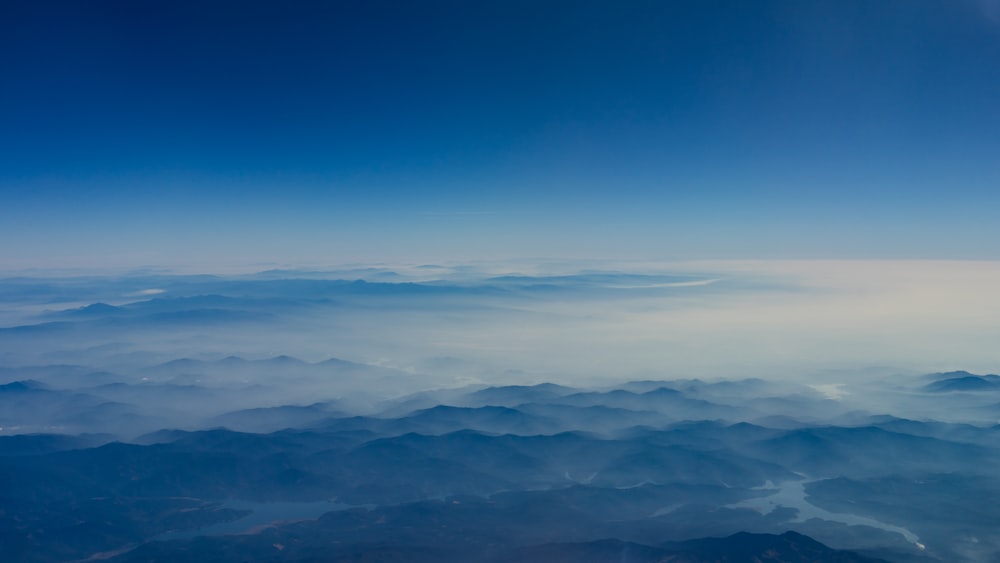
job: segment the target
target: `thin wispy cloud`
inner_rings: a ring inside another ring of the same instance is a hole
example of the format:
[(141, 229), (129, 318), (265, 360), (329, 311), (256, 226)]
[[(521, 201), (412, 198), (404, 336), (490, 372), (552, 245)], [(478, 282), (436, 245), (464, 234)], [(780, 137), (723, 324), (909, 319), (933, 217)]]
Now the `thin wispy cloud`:
[(129, 294), (129, 296), (153, 296), (162, 294), (167, 292), (166, 290), (158, 288), (150, 288), (137, 291)]

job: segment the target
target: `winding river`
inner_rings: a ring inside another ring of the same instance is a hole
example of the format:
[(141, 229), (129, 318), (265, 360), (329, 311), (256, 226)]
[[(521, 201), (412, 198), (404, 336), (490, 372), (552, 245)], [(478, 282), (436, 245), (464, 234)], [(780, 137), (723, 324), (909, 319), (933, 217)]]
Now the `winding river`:
[(807, 499), (805, 489), (806, 485), (819, 479), (804, 479), (795, 481), (784, 481), (777, 485), (768, 481), (764, 486), (757, 488), (764, 490), (773, 490), (773, 493), (766, 496), (747, 499), (727, 506), (727, 508), (747, 508), (766, 514), (780, 507), (792, 508), (797, 510), (797, 517), (791, 522), (803, 522), (814, 518), (851, 525), (863, 525), (901, 534), (906, 540), (915, 545), (918, 549), (923, 550), (924, 546), (917, 535), (905, 528), (888, 524), (872, 518), (846, 513), (834, 513), (811, 504)]

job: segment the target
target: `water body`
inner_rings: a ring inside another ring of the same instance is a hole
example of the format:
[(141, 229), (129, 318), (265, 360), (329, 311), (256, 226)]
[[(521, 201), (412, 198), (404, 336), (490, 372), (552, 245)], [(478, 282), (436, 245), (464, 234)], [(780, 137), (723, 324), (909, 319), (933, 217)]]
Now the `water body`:
[(882, 522), (872, 518), (845, 513), (833, 513), (809, 503), (806, 498), (805, 486), (817, 479), (808, 479), (796, 481), (785, 481), (776, 486), (769, 481), (760, 489), (775, 491), (770, 495), (748, 499), (727, 506), (727, 508), (747, 508), (755, 510), (763, 514), (767, 514), (780, 507), (792, 508), (797, 510), (797, 517), (790, 522), (803, 522), (814, 518), (851, 525), (863, 525), (901, 534), (906, 540), (915, 545), (918, 549), (923, 550), (925, 546), (919, 541), (919, 537), (908, 529)]
[(200, 536), (211, 536), (247, 533), (258, 527), (281, 521), (309, 520), (316, 519), (328, 512), (355, 508), (355, 506), (329, 501), (305, 502), (257, 502), (237, 500), (223, 502), (223, 508), (243, 510), (252, 510), (250, 514), (237, 520), (219, 523), (195, 529), (174, 531), (162, 534), (152, 539), (159, 540), (185, 539)]

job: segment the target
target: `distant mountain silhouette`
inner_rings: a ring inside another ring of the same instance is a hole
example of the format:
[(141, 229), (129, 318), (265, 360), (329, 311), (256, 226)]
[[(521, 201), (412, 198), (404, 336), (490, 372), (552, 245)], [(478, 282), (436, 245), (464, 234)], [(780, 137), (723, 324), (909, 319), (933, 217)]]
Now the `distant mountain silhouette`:
[(99, 302), (77, 309), (67, 311), (66, 314), (81, 317), (100, 317), (120, 314), (124, 312), (123, 308)]
[(43, 390), (47, 388), (43, 383), (33, 380), (20, 380), (1, 385), (0, 386), (0, 393), (20, 393), (38, 390)]
[(983, 391), (1000, 390), (1000, 376), (996, 375), (987, 375), (979, 376), (971, 374), (967, 372), (953, 372), (948, 374), (939, 374), (944, 377), (925, 386), (924, 389), (931, 392), (945, 392), (966, 391), (970, 392)]

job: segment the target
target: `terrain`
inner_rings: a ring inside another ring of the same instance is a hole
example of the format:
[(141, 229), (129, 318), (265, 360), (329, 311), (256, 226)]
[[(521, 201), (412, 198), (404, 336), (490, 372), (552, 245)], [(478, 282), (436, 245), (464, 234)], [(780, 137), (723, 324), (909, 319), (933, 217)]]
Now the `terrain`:
[[(502, 277), (463, 283), (294, 279), (264, 274), (247, 279), (169, 277), (118, 280), (113, 294), (131, 296), (109, 305), (109, 280), (7, 281), (1, 292), (10, 304), (0, 336), (6, 366), (0, 368), (0, 555), (3, 561), (620, 561), (862, 561), (978, 563), (1000, 560), (1000, 478), (1000, 389), (997, 376), (959, 371), (842, 376), (834, 382), (791, 378), (739, 377), (556, 377), (547, 382), (538, 371), (497, 370), (493, 355), (443, 355), (443, 344), (407, 365), (354, 356), (301, 359), (290, 354), (249, 355), (247, 349), (302, 350), (288, 343), (305, 338), (352, 342), (394, 349), (393, 330), (459, 333), (453, 325), (475, 326), (479, 316), (564, 323), (562, 305), (613, 304), (622, 307), (721, 289), (677, 277), (639, 278), (606, 274), (552, 278)], [(408, 327), (371, 321), (383, 314), (399, 323), (424, 317), (426, 324)]]

